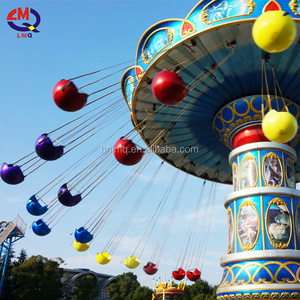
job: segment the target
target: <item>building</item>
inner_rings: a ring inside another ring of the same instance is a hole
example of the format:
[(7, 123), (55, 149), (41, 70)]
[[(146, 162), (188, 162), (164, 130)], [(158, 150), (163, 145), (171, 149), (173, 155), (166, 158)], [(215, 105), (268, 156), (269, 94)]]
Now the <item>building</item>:
[(64, 274), (62, 279), (62, 283), (69, 279), (71, 285), (74, 285), (75, 281), (79, 278), (88, 275), (93, 276), (95, 280), (95, 285), (97, 289), (98, 292), (96, 297), (95, 300), (110, 300), (110, 298), (106, 289), (107, 286), (114, 281), (115, 281), (115, 276), (109, 275), (107, 274), (97, 273), (88, 269), (81, 269), (83, 268), (75, 269), (69, 269), (63, 268)]

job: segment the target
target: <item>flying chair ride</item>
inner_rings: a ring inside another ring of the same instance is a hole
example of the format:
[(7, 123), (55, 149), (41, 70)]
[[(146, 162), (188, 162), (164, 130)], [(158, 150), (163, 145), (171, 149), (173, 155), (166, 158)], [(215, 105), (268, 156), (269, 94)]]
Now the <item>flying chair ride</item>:
[[(139, 42), (134, 65), (126, 69), (121, 79), (121, 90), (130, 111), (131, 129), (126, 135), (120, 133), (125, 124), (109, 137), (118, 134), (118, 139), (114, 141), (113, 153), (99, 153), (99, 144), (44, 187), (30, 197), (26, 205), (28, 212), (35, 216), (46, 215), (32, 224), (32, 229), (37, 236), (49, 235), (52, 229), (72, 207), (78, 205), (121, 164), (135, 169), (101, 205), (87, 222), (75, 229), (73, 246), (78, 252), (86, 251), (107, 222), (109, 217), (125, 196), (154, 154), (174, 167), (176, 172), (151, 218), (135, 250), (123, 261), (129, 269), (138, 268), (143, 250), (180, 171), (186, 174), (162, 231), (162, 235), (149, 262), (142, 269), (149, 275), (155, 275), (188, 176), (192, 175), (204, 180), (187, 236), (190, 241), (198, 226), (207, 232), (210, 227), (201, 227), (198, 222), (205, 181), (213, 182), (206, 206), (210, 206), (202, 221), (210, 224), (213, 208), (215, 183), (232, 185), (233, 191), (225, 197), (228, 228), (228, 254), (222, 257), (223, 277), (217, 291), (217, 299), (300, 299), (300, 192), (295, 188), (300, 179), (300, 164), (296, 162), (299, 155), (300, 78), (299, 49), (300, 0), (283, 1), (251, 0), (201, 0), (184, 19), (168, 19), (155, 24), (144, 33)], [(41, 135), (36, 141), (34, 151), (13, 164), (3, 163), (0, 174), (3, 181), (13, 185), (21, 183), (27, 176), (47, 162), (60, 159), (76, 147), (87, 141), (124, 114), (122, 98), (103, 101), (101, 105), (52, 131)], [(64, 111), (75, 112), (118, 91), (113, 89), (119, 82), (89, 93), (81, 91), (106, 78), (101, 78), (77, 88), (73, 81), (103, 71), (103, 69), (71, 79), (60, 80), (53, 89), (54, 103)], [(104, 265), (109, 263), (142, 199), (149, 190), (161, 167), (161, 163), (103, 250), (96, 255), (97, 263)], [(172, 273), (174, 280), (187, 279), (194, 282), (200, 279), (199, 255), (195, 264), (185, 268), (185, 257)], [(164, 297), (168, 289), (170, 298), (183, 298), (183, 289), (157, 286), (155, 297)], [(56, 187), (55, 197), (46, 203), (42, 198)], [(138, 145), (138, 138), (142, 139), (151, 152)], [(106, 93), (93, 100), (89, 97), (101, 92)], [(143, 248), (138, 257), (134, 255), (140, 244)], [(61, 129), (66, 131), (54, 137)], [(186, 251), (192, 245), (185, 243)], [(147, 241), (142, 245), (143, 237)]]
[[(153, 149), (155, 153), (172, 166), (202, 179), (233, 185), (233, 192), (226, 196), (224, 205), (227, 210), (228, 230), (228, 255), (221, 257), (221, 266), (225, 269), (217, 293), (218, 300), (229, 299), (300, 299), (300, 193), (295, 187), (300, 178), (300, 164), (295, 164), (299, 155), (300, 76), (299, 53), (300, 1), (232, 0), (205, 0), (199, 2), (185, 19), (170, 19), (159, 22), (148, 29), (141, 38), (136, 53), (136, 63), (124, 73), (121, 84), (123, 95), (127, 102), (133, 123), (149, 149), (160, 139), (161, 145)], [(161, 147), (177, 148), (177, 152), (160, 152)], [(190, 151), (195, 146), (199, 151)]]

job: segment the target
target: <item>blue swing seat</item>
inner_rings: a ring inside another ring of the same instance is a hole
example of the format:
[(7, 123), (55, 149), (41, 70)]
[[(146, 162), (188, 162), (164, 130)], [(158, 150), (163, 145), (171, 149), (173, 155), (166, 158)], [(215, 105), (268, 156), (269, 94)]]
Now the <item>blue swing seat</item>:
[(50, 233), (51, 229), (46, 225), (42, 219), (38, 219), (40, 220), (35, 221), (32, 226), (32, 229), (35, 234), (39, 236), (44, 236)]
[(75, 230), (75, 238), (78, 242), (83, 243), (88, 243), (93, 239), (93, 235), (86, 229), (84, 227), (80, 227), (80, 228)]
[(39, 216), (45, 213), (48, 209), (48, 207), (46, 206), (42, 206), (37, 199), (35, 195), (32, 195), (28, 200), (26, 204), (26, 208), (27, 210), (30, 214), (35, 216)]

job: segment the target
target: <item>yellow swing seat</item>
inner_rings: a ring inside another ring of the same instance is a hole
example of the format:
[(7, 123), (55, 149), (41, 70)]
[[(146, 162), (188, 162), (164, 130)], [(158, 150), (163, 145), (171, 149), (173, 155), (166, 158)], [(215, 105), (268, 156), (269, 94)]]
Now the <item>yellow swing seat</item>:
[(101, 253), (97, 253), (96, 258), (97, 262), (100, 264), (104, 265), (108, 263), (109, 261), (110, 263), (111, 258), (111, 254), (110, 256), (107, 252), (103, 252)]
[(133, 269), (139, 266), (140, 262), (140, 260), (134, 256), (132, 255), (128, 256), (130, 257), (124, 259), (124, 262), (127, 267), (131, 269)]
[(89, 249), (89, 244), (87, 243), (81, 243), (79, 242), (75, 239), (74, 238), (73, 245), (73, 246), (77, 251), (82, 252), (83, 252)]

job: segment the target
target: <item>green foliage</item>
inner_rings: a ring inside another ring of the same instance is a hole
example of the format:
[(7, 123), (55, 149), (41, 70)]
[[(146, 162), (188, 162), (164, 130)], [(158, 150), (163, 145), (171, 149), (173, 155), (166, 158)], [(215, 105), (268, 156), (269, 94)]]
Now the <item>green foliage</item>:
[(15, 266), (15, 267), (20, 265), (24, 262), (25, 262), (28, 256), (27, 253), (25, 249), (21, 249), (19, 256), (18, 256), (16, 261), (13, 262), (13, 266)]
[(116, 278), (116, 282), (109, 285), (107, 288), (108, 293), (111, 299), (112, 300), (140, 300), (151, 299), (151, 296), (153, 292), (150, 288), (146, 287), (141, 287), (139, 282), (137, 280), (137, 276), (132, 273), (133, 272), (129, 272), (127, 273), (123, 273), (122, 275), (118, 275)]
[[(23, 248), (16, 259), (12, 250), (10, 253), (9, 261), (0, 300), (14, 300), (18, 299), (23, 300), (54, 300), (58, 299), (73, 300), (91, 300), (95, 298), (97, 294), (96, 283), (95, 278), (90, 275), (86, 275), (76, 280), (75, 287), (71, 284), (71, 278), (67, 278), (63, 285), (61, 279), (64, 271), (58, 266), (64, 262), (59, 258), (52, 260), (39, 256), (31, 256), (28, 260), (26, 251)], [(152, 299), (152, 295), (154, 291), (147, 287), (141, 286), (137, 280), (137, 276), (130, 272), (116, 276), (116, 281), (110, 284), (107, 288), (111, 300), (141, 300)], [(216, 300), (216, 287), (210, 286), (205, 280), (200, 280), (190, 285), (187, 285), (185, 289), (186, 296), (185, 300)]]
[(16, 288), (16, 285), (14, 280), (12, 276), (12, 268), (21, 264), (27, 259), (27, 254), (25, 250), (23, 248), (20, 252), (19, 256), (15, 260), (15, 251), (11, 247), (9, 254), (7, 265), (7, 268), (5, 273), (5, 277), (4, 281), (0, 298), (0, 300), (10, 300), (15, 299), (14, 296)]
[(191, 285), (187, 285), (185, 289), (186, 296), (185, 300), (215, 300), (216, 298), (216, 287), (209, 285), (207, 281), (203, 280), (199, 280)]
[(73, 295), (71, 299), (74, 300), (93, 300), (95, 297), (97, 293), (95, 278), (94, 277), (90, 275), (86, 275), (77, 279), (75, 285), (76, 287), (72, 294)]
[(149, 288), (148, 287), (140, 286), (133, 292), (129, 295), (128, 299), (135, 300), (143, 300), (147, 299), (151, 300), (152, 298), (153, 291)]
[(32, 256), (17, 267), (12, 268), (12, 276), (15, 282), (17, 287), (15, 293), (15, 299), (34, 300), (51, 300), (60, 298), (62, 294), (61, 289), (62, 286), (61, 279), (63, 272), (63, 270), (59, 268), (59, 264), (62, 262), (59, 258), (58, 261), (50, 260), (39, 255), (37, 256)]

